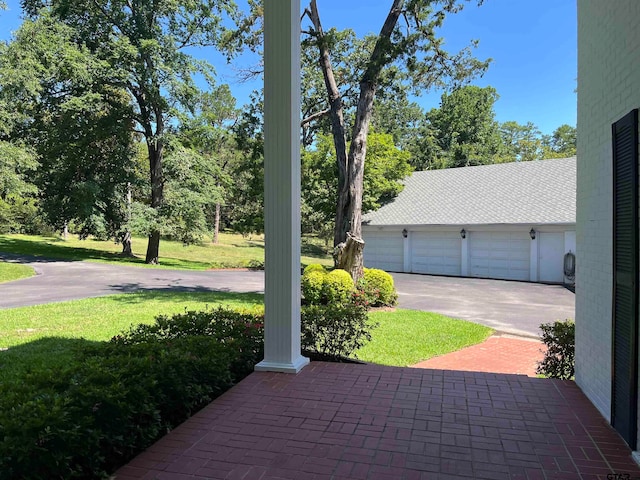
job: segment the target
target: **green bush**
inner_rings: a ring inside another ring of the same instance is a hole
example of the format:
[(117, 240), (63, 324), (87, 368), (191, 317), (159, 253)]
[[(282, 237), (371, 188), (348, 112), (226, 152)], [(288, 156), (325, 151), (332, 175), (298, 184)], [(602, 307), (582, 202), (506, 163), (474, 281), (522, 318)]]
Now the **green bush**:
[(366, 301), (371, 306), (393, 306), (397, 304), (398, 296), (394, 284), (393, 277), (388, 273), (382, 270), (365, 268), (363, 276), (358, 283), (358, 288), (362, 293)]
[(3, 378), (0, 384), (0, 480), (65, 478), (94, 479), (105, 477), (246, 375), (263, 356), (262, 313), (219, 308), (203, 312), (189, 312), (171, 317), (157, 317), (155, 325), (141, 325), (106, 342), (85, 345), (73, 351), (73, 361), (46, 369), (28, 369), (18, 378)]
[(322, 289), (323, 296), (327, 303), (341, 303), (349, 301), (354, 291), (354, 283), (352, 278), (349, 273), (341, 269), (335, 269), (328, 273), (324, 278), (323, 291)]
[(307, 274), (311, 272), (317, 271), (318, 272), (326, 273), (326, 270), (324, 266), (320, 264), (310, 264), (303, 270), (303, 274)]
[(302, 307), (301, 316), (301, 340), (302, 348), (331, 358), (348, 357), (367, 342), (371, 340), (370, 331), (377, 326), (369, 320), (366, 306), (350, 300), (343, 303), (333, 303), (326, 305), (308, 305)]
[(323, 271), (312, 270), (304, 273), (301, 280), (301, 284), (302, 294), (306, 303), (309, 304), (318, 304), (323, 302), (323, 290), (325, 278), (328, 275)]
[(575, 360), (575, 321), (569, 319), (540, 325), (542, 332), (541, 338), (547, 349), (544, 359), (538, 365), (536, 372), (551, 378), (566, 379), (570, 379), (574, 377)]
[(228, 347), (231, 353), (230, 362), (231, 373), (237, 378), (241, 378), (252, 372), (254, 365), (262, 359), (264, 354), (263, 332), (264, 314), (263, 310), (244, 310), (218, 306), (217, 308), (201, 311), (189, 311), (182, 314), (175, 314), (171, 316), (159, 316), (155, 318), (154, 324), (141, 324), (120, 335), (113, 338), (110, 342), (121, 345), (141, 343), (155, 340), (183, 338), (189, 336), (207, 336)]

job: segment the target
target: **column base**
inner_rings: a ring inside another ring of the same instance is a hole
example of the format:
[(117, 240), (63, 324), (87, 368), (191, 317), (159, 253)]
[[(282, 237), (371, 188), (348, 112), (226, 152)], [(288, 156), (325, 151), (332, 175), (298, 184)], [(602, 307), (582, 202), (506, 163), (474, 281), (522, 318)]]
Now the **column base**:
[(309, 358), (300, 355), (290, 363), (278, 362), (273, 362), (264, 360), (254, 366), (254, 371), (268, 372), (292, 373), (296, 374), (310, 362)]

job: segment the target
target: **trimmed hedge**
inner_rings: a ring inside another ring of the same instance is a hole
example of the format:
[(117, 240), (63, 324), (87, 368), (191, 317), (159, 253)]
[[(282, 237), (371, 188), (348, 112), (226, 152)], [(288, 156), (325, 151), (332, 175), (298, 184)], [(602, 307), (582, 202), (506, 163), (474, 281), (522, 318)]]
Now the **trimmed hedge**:
[(355, 289), (353, 280), (351, 276), (347, 271), (340, 269), (335, 269), (324, 276), (323, 295), (326, 303), (343, 303), (349, 301)]
[(206, 312), (190, 312), (172, 317), (159, 317), (154, 325), (143, 325), (115, 338), (110, 342), (88, 343), (74, 351), (73, 360), (61, 366), (31, 371), (21, 378), (3, 378), (0, 385), (0, 479), (98, 479), (106, 476), (244, 377), (262, 357), (262, 315), (221, 308)]
[(358, 283), (358, 289), (361, 290), (366, 300), (371, 307), (384, 306), (393, 306), (397, 304), (398, 296), (394, 284), (393, 277), (388, 273), (382, 270), (365, 268), (363, 277)]

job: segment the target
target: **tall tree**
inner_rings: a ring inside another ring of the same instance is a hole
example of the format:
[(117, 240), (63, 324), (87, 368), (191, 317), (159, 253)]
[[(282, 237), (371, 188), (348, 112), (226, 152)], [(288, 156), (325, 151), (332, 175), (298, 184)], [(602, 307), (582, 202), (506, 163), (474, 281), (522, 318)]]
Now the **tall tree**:
[(564, 124), (555, 129), (551, 136), (544, 136), (543, 138), (544, 158), (562, 158), (574, 156), (576, 155), (577, 142), (577, 133), (576, 128), (566, 124)]
[(221, 205), (226, 201), (232, 182), (230, 171), (234, 164), (237, 153), (232, 127), (239, 114), (235, 106), (235, 99), (232, 95), (228, 85), (220, 85), (207, 92), (203, 93), (197, 103), (197, 111), (192, 117), (183, 121), (179, 132), (182, 143), (196, 150), (203, 157), (216, 166), (216, 175), (214, 181), (218, 200), (214, 205), (212, 214), (213, 220), (213, 230), (212, 241), (217, 244), (221, 218)]
[(500, 124), (500, 134), (502, 141), (502, 149), (501, 156), (503, 161), (529, 161), (543, 158), (543, 144), (541, 132), (533, 123), (529, 122), (524, 125), (514, 121), (508, 121)]
[(347, 126), (342, 98), (331, 60), (332, 36), (327, 36), (322, 26), (316, 0), (312, 0), (304, 13), (311, 23), (304, 32), (313, 40), (317, 48), (319, 63), (323, 75), (327, 99), (325, 108), (330, 118), (338, 171), (338, 198), (336, 212), (334, 239), (336, 266), (348, 270), (354, 279), (362, 277), (364, 242), (361, 237), (361, 223), (363, 192), (363, 183), (368, 136), (376, 93), (388, 69), (393, 69), (396, 82), (408, 82), (417, 90), (449, 84), (458, 85), (483, 72), (488, 66), (488, 62), (481, 62), (472, 57), (469, 47), (452, 56), (443, 49), (443, 39), (437, 37), (436, 32), (448, 14), (458, 12), (465, 2), (456, 0), (431, 1), (427, 0), (393, 0), (385, 21), (368, 54), (368, 58), (360, 75), (356, 109), (350, 136), (351, 143), (347, 151)]
[(494, 163), (500, 149), (499, 123), (495, 120), (494, 104), (498, 97), (496, 90), (492, 87), (465, 86), (442, 95), (440, 107), (429, 112), (426, 119), (434, 130), (438, 148), (436, 152), (443, 156), (438, 163), (442, 167), (447, 168)]
[[(304, 150), (302, 154), (302, 206), (305, 211), (302, 228), (307, 231), (322, 234), (329, 229), (325, 227), (334, 220), (338, 181), (335, 160), (335, 149), (331, 135), (319, 135), (315, 143), (315, 148)], [(362, 209), (364, 213), (377, 209), (394, 198), (404, 188), (399, 182), (411, 173), (412, 169), (409, 163), (410, 153), (399, 149), (394, 145), (392, 134), (370, 132), (368, 139), (367, 166), (364, 173)]]
[[(225, 26), (225, 19), (236, 16), (236, 7), (232, 0), (175, 1), (171, 0), (98, 0), (87, 3), (83, 0), (21, 0), (26, 15), (35, 17), (48, 7), (53, 16), (74, 29), (77, 42), (85, 46), (99, 59), (109, 65), (112, 75), (108, 81), (113, 86), (128, 91), (133, 109), (131, 119), (137, 126), (136, 130), (144, 137), (148, 152), (151, 208), (160, 211), (164, 198), (163, 161), (167, 127), (178, 110), (188, 108), (198, 91), (193, 78), (196, 73), (203, 73), (206, 79), (213, 74), (210, 66), (191, 57), (185, 50), (190, 47), (203, 46), (221, 46), (231, 37), (231, 30)], [(146, 263), (157, 263), (159, 258), (160, 230), (150, 231), (146, 257)]]
[(111, 73), (89, 51), (76, 43), (73, 30), (61, 24), (44, 12), (36, 21), (25, 21), (10, 44), (5, 48), (0, 60), (0, 103), (5, 102), (14, 116), (8, 137), (26, 139), (38, 155), (40, 165), (33, 178), (40, 190), (40, 205), (52, 226), (61, 229), (70, 221), (75, 221), (81, 235), (96, 234), (116, 236), (124, 220), (125, 189), (129, 178), (129, 159), (132, 141), (131, 124), (126, 121), (131, 112), (126, 92), (103, 82)]

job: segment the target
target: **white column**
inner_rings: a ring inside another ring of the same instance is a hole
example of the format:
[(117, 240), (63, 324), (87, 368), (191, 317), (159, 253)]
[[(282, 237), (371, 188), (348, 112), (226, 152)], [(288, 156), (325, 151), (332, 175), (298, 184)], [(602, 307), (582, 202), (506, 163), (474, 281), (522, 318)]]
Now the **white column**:
[(264, 66), (265, 200), (265, 359), (256, 366), (254, 370), (297, 373), (310, 361), (301, 355), (300, 340), (300, 0), (264, 0)]

